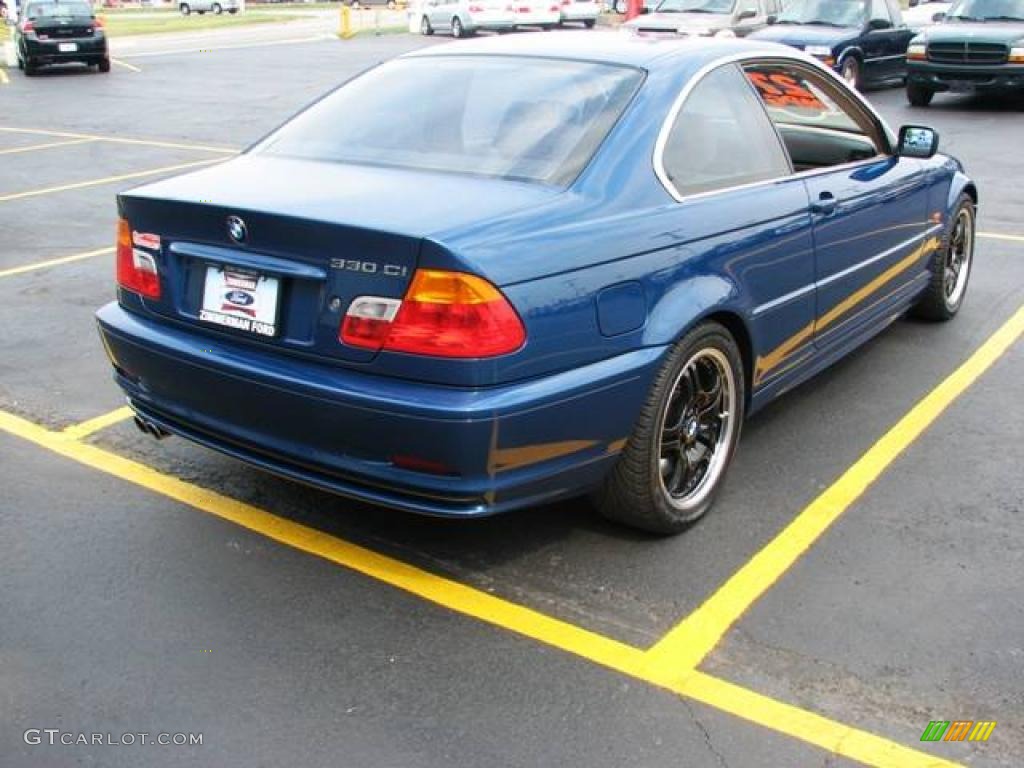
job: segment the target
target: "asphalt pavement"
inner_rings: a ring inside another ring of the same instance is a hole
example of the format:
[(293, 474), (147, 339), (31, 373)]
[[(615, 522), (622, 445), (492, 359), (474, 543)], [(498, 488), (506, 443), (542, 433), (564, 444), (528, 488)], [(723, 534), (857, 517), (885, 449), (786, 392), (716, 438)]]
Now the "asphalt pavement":
[[(0, 766), (548, 766), (758, 766), (927, 765), (1018, 766), (1024, 750), (1024, 626), (1021, 450), (1024, 356), (1007, 329), (1019, 328), (1024, 282), (1024, 218), (1015, 187), (1024, 170), (1019, 140), (1023, 100), (938, 96), (929, 110), (909, 108), (899, 88), (867, 94), (892, 124), (926, 123), (940, 130), (943, 150), (960, 156), (980, 186), (980, 236), (968, 297), (959, 318), (944, 326), (901, 320), (855, 354), (748, 421), (724, 494), (711, 515), (681, 537), (658, 540), (600, 521), (581, 500), (481, 521), (438, 521), (357, 504), (283, 481), (177, 439), (154, 442), (127, 422), (91, 319), (94, 310), (113, 297), (114, 193), (131, 185), (222, 158), (252, 142), (329, 88), (374, 63), (436, 41), (403, 34), (343, 41), (281, 32), (266, 40), (231, 35), (198, 53), (192, 40), (160, 41), (108, 75), (62, 71), (0, 85), (0, 563)], [(639, 660), (687, 617), (723, 595), (758, 552), (793, 551), (786, 528), (852, 473), (873, 481), (792, 565), (779, 565), (776, 584), (738, 608), (741, 618), (691, 671), (654, 669)], [(202, 733), (201, 746), (26, 744), (27, 728), (76, 733)], [(929, 720), (998, 721), (986, 743), (920, 743)], [(854, 464), (898, 422), (897, 451), (877, 467)], [(914, 409), (937, 394), (951, 393), (948, 408)]]

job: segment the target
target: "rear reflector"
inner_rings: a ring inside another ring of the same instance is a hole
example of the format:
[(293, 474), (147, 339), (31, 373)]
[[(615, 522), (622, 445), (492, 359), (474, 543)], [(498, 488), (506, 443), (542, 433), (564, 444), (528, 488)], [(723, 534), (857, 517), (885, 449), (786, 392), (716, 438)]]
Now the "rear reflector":
[(353, 301), (342, 323), (338, 338), (345, 344), (376, 350), (384, 349), (412, 354), (452, 358), (474, 358), (498, 356), (518, 350), (525, 341), (525, 330), (516, 312), (499, 290), (482, 278), (463, 273), (434, 270), (417, 270), (403, 300), (363, 296)]
[(158, 269), (154, 255), (133, 247), (133, 241), (131, 227), (125, 219), (119, 219), (117, 235), (117, 282), (124, 289), (155, 299), (160, 298), (161, 289)]
[(425, 458), (408, 455), (394, 455), (391, 459), (394, 466), (413, 471), (436, 475), (447, 475), (452, 476), (457, 474), (453, 469), (441, 462)]

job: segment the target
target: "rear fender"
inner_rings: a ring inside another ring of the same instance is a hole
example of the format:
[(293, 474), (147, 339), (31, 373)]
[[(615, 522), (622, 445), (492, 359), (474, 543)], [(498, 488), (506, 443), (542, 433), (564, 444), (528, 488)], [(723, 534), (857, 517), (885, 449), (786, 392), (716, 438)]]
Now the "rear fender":
[(643, 341), (645, 345), (664, 345), (673, 343), (703, 319), (717, 312), (726, 312), (736, 315), (744, 315), (735, 308), (735, 302), (739, 293), (735, 285), (725, 277), (714, 275), (700, 275), (688, 279), (670, 287), (657, 301), (651, 312), (645, 329)]

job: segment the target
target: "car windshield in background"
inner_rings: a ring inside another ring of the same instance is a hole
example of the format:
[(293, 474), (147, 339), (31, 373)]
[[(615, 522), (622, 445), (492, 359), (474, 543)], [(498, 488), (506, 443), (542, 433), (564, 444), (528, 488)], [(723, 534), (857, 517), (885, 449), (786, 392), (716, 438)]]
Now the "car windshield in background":
[(1001, 20), (1012, 21), (1024, 21), (1024, 0), (963, 0), (953, 5), (947, 14), (948, 18), (972, 21)]
[(805, 24), (842, 27), (860, 27), (867, 19), (867, 5), (865, 0), (792, 0), (779, 15), (777, 24)]
[(300, 158), (490, 176), (560, 185), (570, 184), (582, 170), (632, 98), (644, 75), (638, 69), (596, 63), (517, 57), (435, 56), (397, 60), (381, 65), (345, 85), (291, 121), (255, 148), (255, 152)]
[(727, 14), (731, 12), (735, 5), (735, 0), (663, 0), (654, 10), (659, 13), (696, 13)]
[(33, 3), (27, 7), (26, 16), (31, 19), (65, 17), (91, 16), (93, 12), (91, 6), (85, 3)]

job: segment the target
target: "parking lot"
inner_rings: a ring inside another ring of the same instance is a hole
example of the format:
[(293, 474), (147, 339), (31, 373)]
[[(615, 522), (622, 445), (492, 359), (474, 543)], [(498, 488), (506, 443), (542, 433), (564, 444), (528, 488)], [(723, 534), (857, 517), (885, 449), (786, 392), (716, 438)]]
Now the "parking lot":
[[(1024, 362), (1024, 219), (1019, 197), (1021, 100), (939, 95), (929, 110), (909, 108), (901, 88), (868, 93), (890, 124), (926, 123), (939, 129), (943, 150), (961, 157), (980, 189), (978, 249), (967, 302), (955, 321), (943, 326), (902, 319), (864, 348), (750, 419), (723, 495), (708, 518), (679, 537), (658, 540), (599, 520), (583, 499), (471, 522), (427, 519), (358, 504), (287, 482), (176, 438), (159, 442), (137, 432), (111, 375), (91, 316), (114, 296), (114, 196), (119, 190), (231, 156), (330, 87), (379, 61), (439, 40), (399, 34), (179, 52), (166, 46), (105, 76), (61, 70), (0, 83), (0, 554), (0, 766), (548, 766), (1019, 766), (1024, 749), (1024, 478), (1020, 475)], [(69, 746), (27, 743), (26, 728), (79, 733), (202, 733), (202, 745)], [(996, 721), (987, 742), (920, 742), (933, 720)]]

